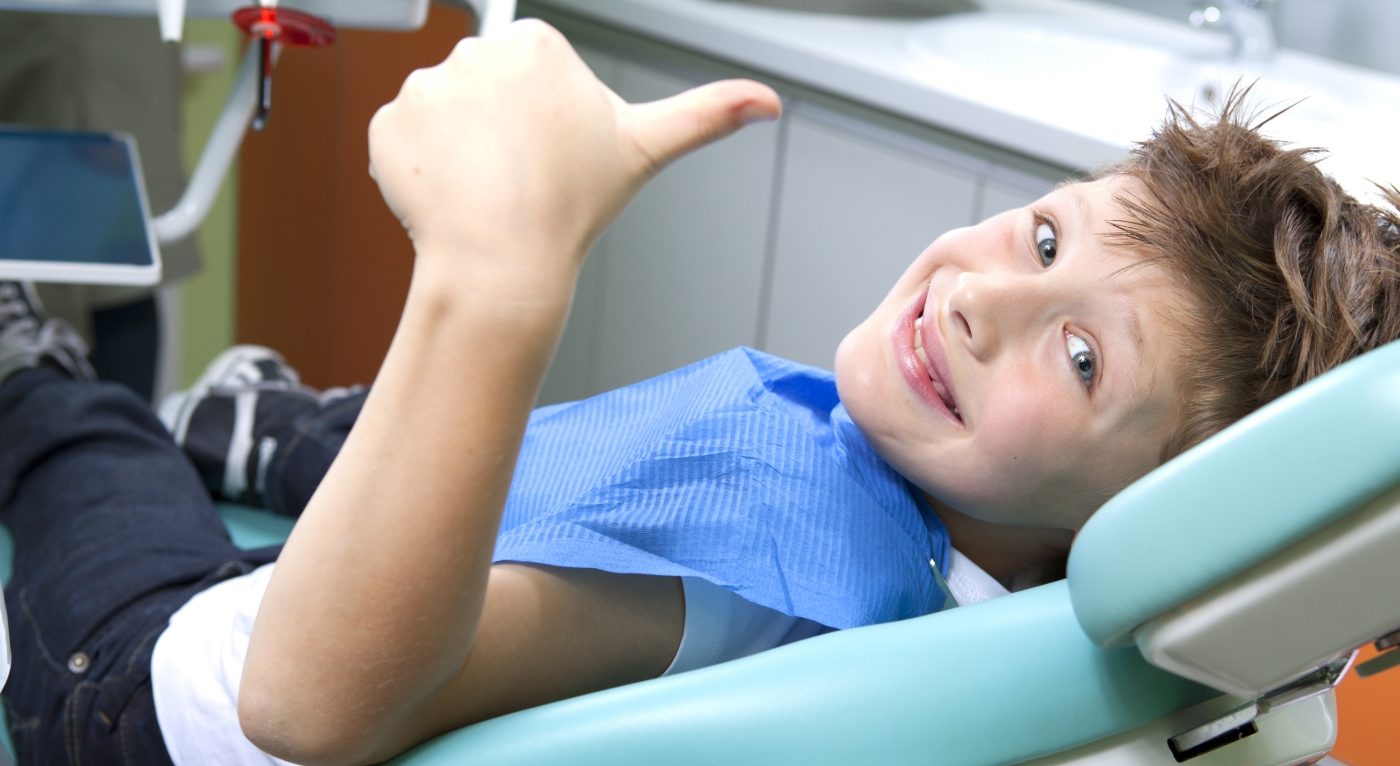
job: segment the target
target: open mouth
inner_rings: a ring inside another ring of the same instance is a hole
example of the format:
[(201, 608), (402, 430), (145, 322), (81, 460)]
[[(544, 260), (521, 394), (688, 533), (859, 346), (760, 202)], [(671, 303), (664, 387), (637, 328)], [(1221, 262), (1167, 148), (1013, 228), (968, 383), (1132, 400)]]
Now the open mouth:
[(939, 350), (935, 348), (935, 358), (932, 363), (924, 344), (923, 327), (924, 314), (920, 313), (914, 320), (914, 353), (928, 378), (933, 389), (943, 404), (956, 420), (961, 424), (962, 418), (955, 396), (949, 386), (944, 382), (947, 377), (947, 364)]

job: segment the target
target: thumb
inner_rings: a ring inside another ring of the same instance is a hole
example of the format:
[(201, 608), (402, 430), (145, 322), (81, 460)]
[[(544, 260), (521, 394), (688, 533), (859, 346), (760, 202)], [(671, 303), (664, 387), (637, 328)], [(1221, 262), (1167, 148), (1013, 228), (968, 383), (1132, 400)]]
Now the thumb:
[(645, 172), (652, 174), (684, 154), (728, 135), (751, 122), (775, 119), (781, 114), (781, 101), (775, 92), (767, 86), (751, 80), (725, 80), (697, 87), (662, 100), (628, 106), (623, 124), (624, 131), (641, 152), (639, 159)]

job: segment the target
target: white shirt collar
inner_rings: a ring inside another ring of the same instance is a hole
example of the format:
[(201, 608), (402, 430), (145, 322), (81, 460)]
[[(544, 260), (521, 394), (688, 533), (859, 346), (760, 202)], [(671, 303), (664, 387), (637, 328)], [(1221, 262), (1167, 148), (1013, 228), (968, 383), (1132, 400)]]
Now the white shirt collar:
[(975, 563), (956, 549), (952, 549), (946, 581), (948, 588), (958, 605), (965, 606), (1008, 594), (1007, 589)]

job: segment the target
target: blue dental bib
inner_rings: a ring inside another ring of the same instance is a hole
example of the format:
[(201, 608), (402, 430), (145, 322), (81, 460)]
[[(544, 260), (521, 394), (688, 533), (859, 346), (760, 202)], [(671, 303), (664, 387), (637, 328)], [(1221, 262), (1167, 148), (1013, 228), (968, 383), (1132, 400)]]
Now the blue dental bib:
[(945, 529), (918, 492), (874, 453), (838, 399), (832, 374), (742, 347), (627, 387), (578, 402), (539, 408), (530, 419), (502, 522), (494, 559), (639, 574), (701, 577), (758, 604), (839, 629), (924, 615), (939, 609), (945, 602), (929, 560), (945, 570), (950, 547)]

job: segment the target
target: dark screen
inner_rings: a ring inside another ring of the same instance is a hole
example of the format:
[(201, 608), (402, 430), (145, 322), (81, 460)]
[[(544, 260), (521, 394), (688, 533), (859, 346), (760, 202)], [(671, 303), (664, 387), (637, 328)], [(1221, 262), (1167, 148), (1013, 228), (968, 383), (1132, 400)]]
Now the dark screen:
[(152, 264), (152, 256), (131, 152), (123, 140), (102, 134), (0, 129), (0, 259), (138, 265)]

